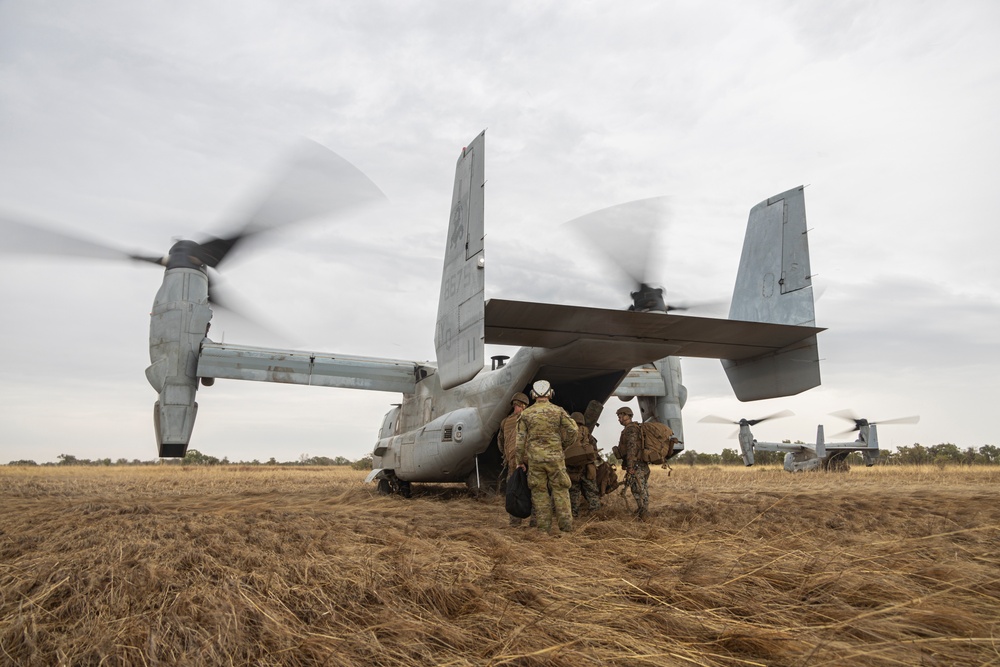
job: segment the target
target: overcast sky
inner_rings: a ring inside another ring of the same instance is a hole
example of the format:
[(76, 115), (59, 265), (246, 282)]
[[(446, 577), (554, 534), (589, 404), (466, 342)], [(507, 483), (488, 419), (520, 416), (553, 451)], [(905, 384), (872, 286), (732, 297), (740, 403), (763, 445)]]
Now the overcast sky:
[[(920, 415), (919, 425), (882, 428), (883, 447), (951, 442), (963, 448), (1000, 443), (994, 416), (1000, 397), (1000, 168), (1000, 39), (1000, 4), (992, 2), (563, 2), (52, 2), (0, 1), (0, 208), (126, 248), (162, 255), (175, 237), (228, 231), (296, 137), (311, 137), (355, 164), (388, 195), (387, 206), (294, 227), (248, 247), (225, 266), (226, 286), (266, 328), (217, 313), (211, 336), (228, 342), (417, 360), (433, 359), (433, 325), (456, 160), (462, 148), (486, 127), (487, 296), (617, 308), (629, 305), (627, 284), (561, 224), (591, 211), (638, 198), (669, 195), (673, 219), (657, 250), (656, 276), (674, 302), (730, 298), (750, 207), (770, 196), (804, 183), (817, 306), (823, 385), (799, 396), (753, 403), (738, 403), (717, 360), (684, 360), (686, 445), (703, 453), (738, 447), (728, 427), (697, 423), (705, 415), (754, 418), (789, 408), (796, 416), (758, 426), (757, 438), (813, 441), (820, 422), (829, 436), (850, 426), (828, 413), (846, 408), (873, 420)], [(18, 459), (53, 461), (63, 453), (83, 458), (156, 458), (151, 409), (156, 395), (147, 383), (149, 310), (163, 272), (150, 265), (2, 254), (0, 260), (0, 463)], [(200, 410), (190, 447), (221, 458), (296, 460), (300, 455), (359, 458), (372, 451), (381, 417), (399, 395), (221, 380), (199, 391)], [(607, 418), (598, 435), (606, 448), (618, 437)]]

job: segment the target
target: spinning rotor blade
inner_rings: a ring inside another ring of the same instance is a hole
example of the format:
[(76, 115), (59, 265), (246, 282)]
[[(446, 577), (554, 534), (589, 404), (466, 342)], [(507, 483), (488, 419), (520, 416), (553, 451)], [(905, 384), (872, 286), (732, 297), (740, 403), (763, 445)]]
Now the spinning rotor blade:
[(597, 252), (628, 281), (632, 302), (631, 310), (646, 310), (672, 312), (717, 305), (713, 303), (689, 302), (672, 304), (665, 303), (662, 289), (654, 286), (659, 282), (658, 276), (666, 262), (662, 242), (663, 235), (670, 223), (671, 213), (668, 198), (661, 196), (629, 202), (599, 210), (574, 219), (565, 224), (569, 229)]
[(855, 427), (836, 434), (836, 436), (845, 435), (858, 431), (865, 425), (915, 424), (919, 422), (919, 416), (911, 416), (886, 420), (870, 420), (863, 418), (857, 417), (853, 411), (847, 409), (829, 413), (839, 418), (855, 422)]
[(240, 241), (253, 235), (319, 216), (342, 213), (366, 204), (387, 200), (383, 192), (362, 172), (348, 161), (322, 145), (309, 140), (302, 140), (295, 148), (264, 196), (250, 206), (236, 232), (226, 237), (211, 237), (200, 243), (203, 253), (201, 258), (208, 266), (217, 267), (227, 255)]
[(713, 415), (708, 415), (699, 420), (699, 423), (731, 424), (739, 424), (739, 421), (734, 421), (719, 416)]
[(771, 419), (782, 418), (795, 415), (789, 410), (784, 410), (761, 418), (748, 420), (744, 419), (735, 421), (714, 415), (709, 415), (699, 420), (700, 423), (734, 424), (739, 425), (745, 421), (748, 425), (752, 426)]
[(148, 255), (137, 255), (126, 252), (109, 244), (29, 221), (19, 217), (3, 213), (0, 217), (0, 234), (3, 240), (0, 250), (11, 254), (24, 254), (81, 257), (116, 260), (131, 259), (159, 263), (161, 258)]
[(244, 325), (248, 325), (264, 336), (270, 339), (291, 342), (292, 338), (288, 333), (277, 328), (273, 323), (273, 318), (262, 317), (259, 313), (254, 313), (254, 309), (236, 295), (225, 283), (217, 272), (209, 272), (208, 297), (213, 309), (217, 313), (226, 313), (230, 322), (238, 321)]
[(752, 426), (765, 421), (778, 418), (782, 418), (795, 415), (789, 410), (784, 410), (765, 417), (753, 420), (748, 420), (748, 424)]
[(638, 289), (640, 285), (651, 282), (649, 274), (651, 260), (657, 251), (661, 236), (668, 223), (669, 217), (668, 199), (664, 197), (654, 197), (620, 204), (593, 212), (569, 221), (565, 224), (607, 259), (614, 266), (630, 280), (633, 289)]

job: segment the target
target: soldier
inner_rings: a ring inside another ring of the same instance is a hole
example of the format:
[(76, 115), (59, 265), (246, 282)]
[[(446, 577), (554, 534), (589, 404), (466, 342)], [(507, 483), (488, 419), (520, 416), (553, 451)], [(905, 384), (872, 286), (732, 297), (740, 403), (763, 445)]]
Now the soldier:
[[(538, 529), (546, 534), (551, 530), (553, 507), (560, 531), (567, 532), (572, 531), (572, 516), (569, 495), (570, 480), (565, 468), (563, 450), (577, 439), (577, 425), (562, 408), (549, 402), (554, 392), (549, 382), (540, 380), (533, 384), (531, 393), (536, 402), (522, 412), (517, 422), (517, 460), (520, 467), (527, 466), (528, 483), (532, 493), (532, 501), (536, 512)], [(549, 496), (549, 488), (552, 494), (551, 502)]]
[(585, 424), (584, 414), (575, 411), (571, 416), (578, 426), (578, 446), (571, 449), (581, 452), (570, 465), (569, 450), (565, 453), (567, 457), (566, 469), (571, 481), (571, 486), (569, 491), (573, 517), (578, 517), (581, 495), (587, 500), (589, 509), (593, 512), (600, 509), (600, 493), (596, 485), (597, 463), (597, 449), (590, 431)]
[(637, 516), (641, 519), (645, 519), (648, 514), (648, 480), (650, 472), (649, 465), (641, 458), (642, 446), (642, 434), (639, 424), (632, 421), (633, 411), (628, 406), (617, 409), (617, 414), (620, 423), (623, 427), (618, 447), (622, 462), (622, 466), (626, 473), (625, 483), (630, 487), (637, 504)]
[[(528, 404), (529, 400), (525, 394), (518, 392), (512, 398), (512, 404), (513, 412), (501, 422), (500, 429), (497, 436), (499, 449), (503, 458), (506, 479), (508, 480), (517, 466), (517, 421), (520, 414)], [(510, 526), (520, 526), (523, 520), (510, 514), (509, 520)]]

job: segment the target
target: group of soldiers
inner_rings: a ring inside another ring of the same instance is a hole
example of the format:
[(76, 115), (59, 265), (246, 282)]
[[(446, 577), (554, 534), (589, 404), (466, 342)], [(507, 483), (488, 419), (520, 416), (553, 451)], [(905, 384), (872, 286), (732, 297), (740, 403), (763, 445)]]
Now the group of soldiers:
[[(548, 381), (540, 380), (533, 384), (530, 395), (535, 402), (529, 406), (529, 397), (522, 393), (515, 394), (512, 399), (513, 412), (501, 422), (498, 440), (508, 477), (517, 469), (526, 469), (532, 502), (531, 524), (546, 534), (550, 531), (554, 514), (559, 530), (568, 533), (584, 499), (592, 512), (600, 509), (601, 490), (598, 486), (598, 469), (602, 464), (596, 443), (580, 412), (570, 414), (550, 401), (555, 392)], [(616, 413), (623, 428), (617, 453), (625, 473), (625, 482), (637, 503), (637, 516), (644, 519), (648, 514), (648, 489), (649, 465), (641, 458), (642, 434), (630, 408), (622, 407)], [(519, 526), (523, 519), (511, 515), (511, 526)]]

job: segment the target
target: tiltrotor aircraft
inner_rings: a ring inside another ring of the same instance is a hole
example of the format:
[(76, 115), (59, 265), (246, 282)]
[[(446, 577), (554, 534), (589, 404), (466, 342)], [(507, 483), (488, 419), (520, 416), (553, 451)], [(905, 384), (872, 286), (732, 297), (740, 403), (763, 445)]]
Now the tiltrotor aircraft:
[[(220, 378), (340, 387), (401, 393), (403, 399), (384, 416), (374, 449), (372, 479), (380, 479), (380, 490), (407, 493), (413, 482), (464, 482), (474, 489), (495, 484), (501, 462), (495, 438), (515, 392), (527, 392), (534, 380), (547, 379), (555, 389), (555, 402), (570, 412), (585, 411), (592, 424), (611, 395), (627, 401), (636, 396), (643, 420), (653, 417), (669, 425), (683, 442), (681, 411), (688, 393), (682, 382), (679, 356), (720, 358), (737, 397), (743, 402), (796, 394), (821, 384), (815, 324), (803, 187), (794, 188), (761, 202), (751, 210), (728, 320), (668, 314), (662, 290), (639, 282), (628, 311), (485, 298), (484, 196), (485, 132), (478, 135), (459, 155), (447, 233), (435, 335), (436, 363), (235, 345), (211, 340), (208, 331), (217, 292), (208, 275), (243, 238), (288, 222), (378, 199), (382, 194), (369, 180), (340, 158), (314, 145), (236, 234), (201, 241), (179, 240), (164, 258), (116, 252), (166, 266), (162, 285), (154, 300), (150, 328), (150, 365), (145, 374), (158, 395), (152, 415), (160, 457), (183, 457), (188, 448), (198, 408), (196, 391)], [(513, 356), (484, 361), (484, 344), (522, 346)]]
[(849, 471), (847, 457), (853, 452), (861, 452), (865, 465), (870, 468), (879, 460), (879, 450), (877, 424), (916, 424), (920, 418), (915, 416), (875, 422), (853, 416), (848, 410), (832, 414), (855, 422), (855, 427), (837, 435), (858, 432), (857, 440), (849, 442), (825, 442), (824, 425), (817, 426), (817, 435), (815, 444), (763, 442), (756, 440), (751, 431), (750, 427), (768, 419), (789, 416), (790, 412), (784, 411), (761, 419), (732, 421), (712, 415), (704, 417), (701, 422), (735, 424), (739, 426), (738, 437), (745, 466), (754, 466), (754, 451), (784, 452), (783, 469), (789, 472), (801, 472), (817, 470), (836, 471)]

